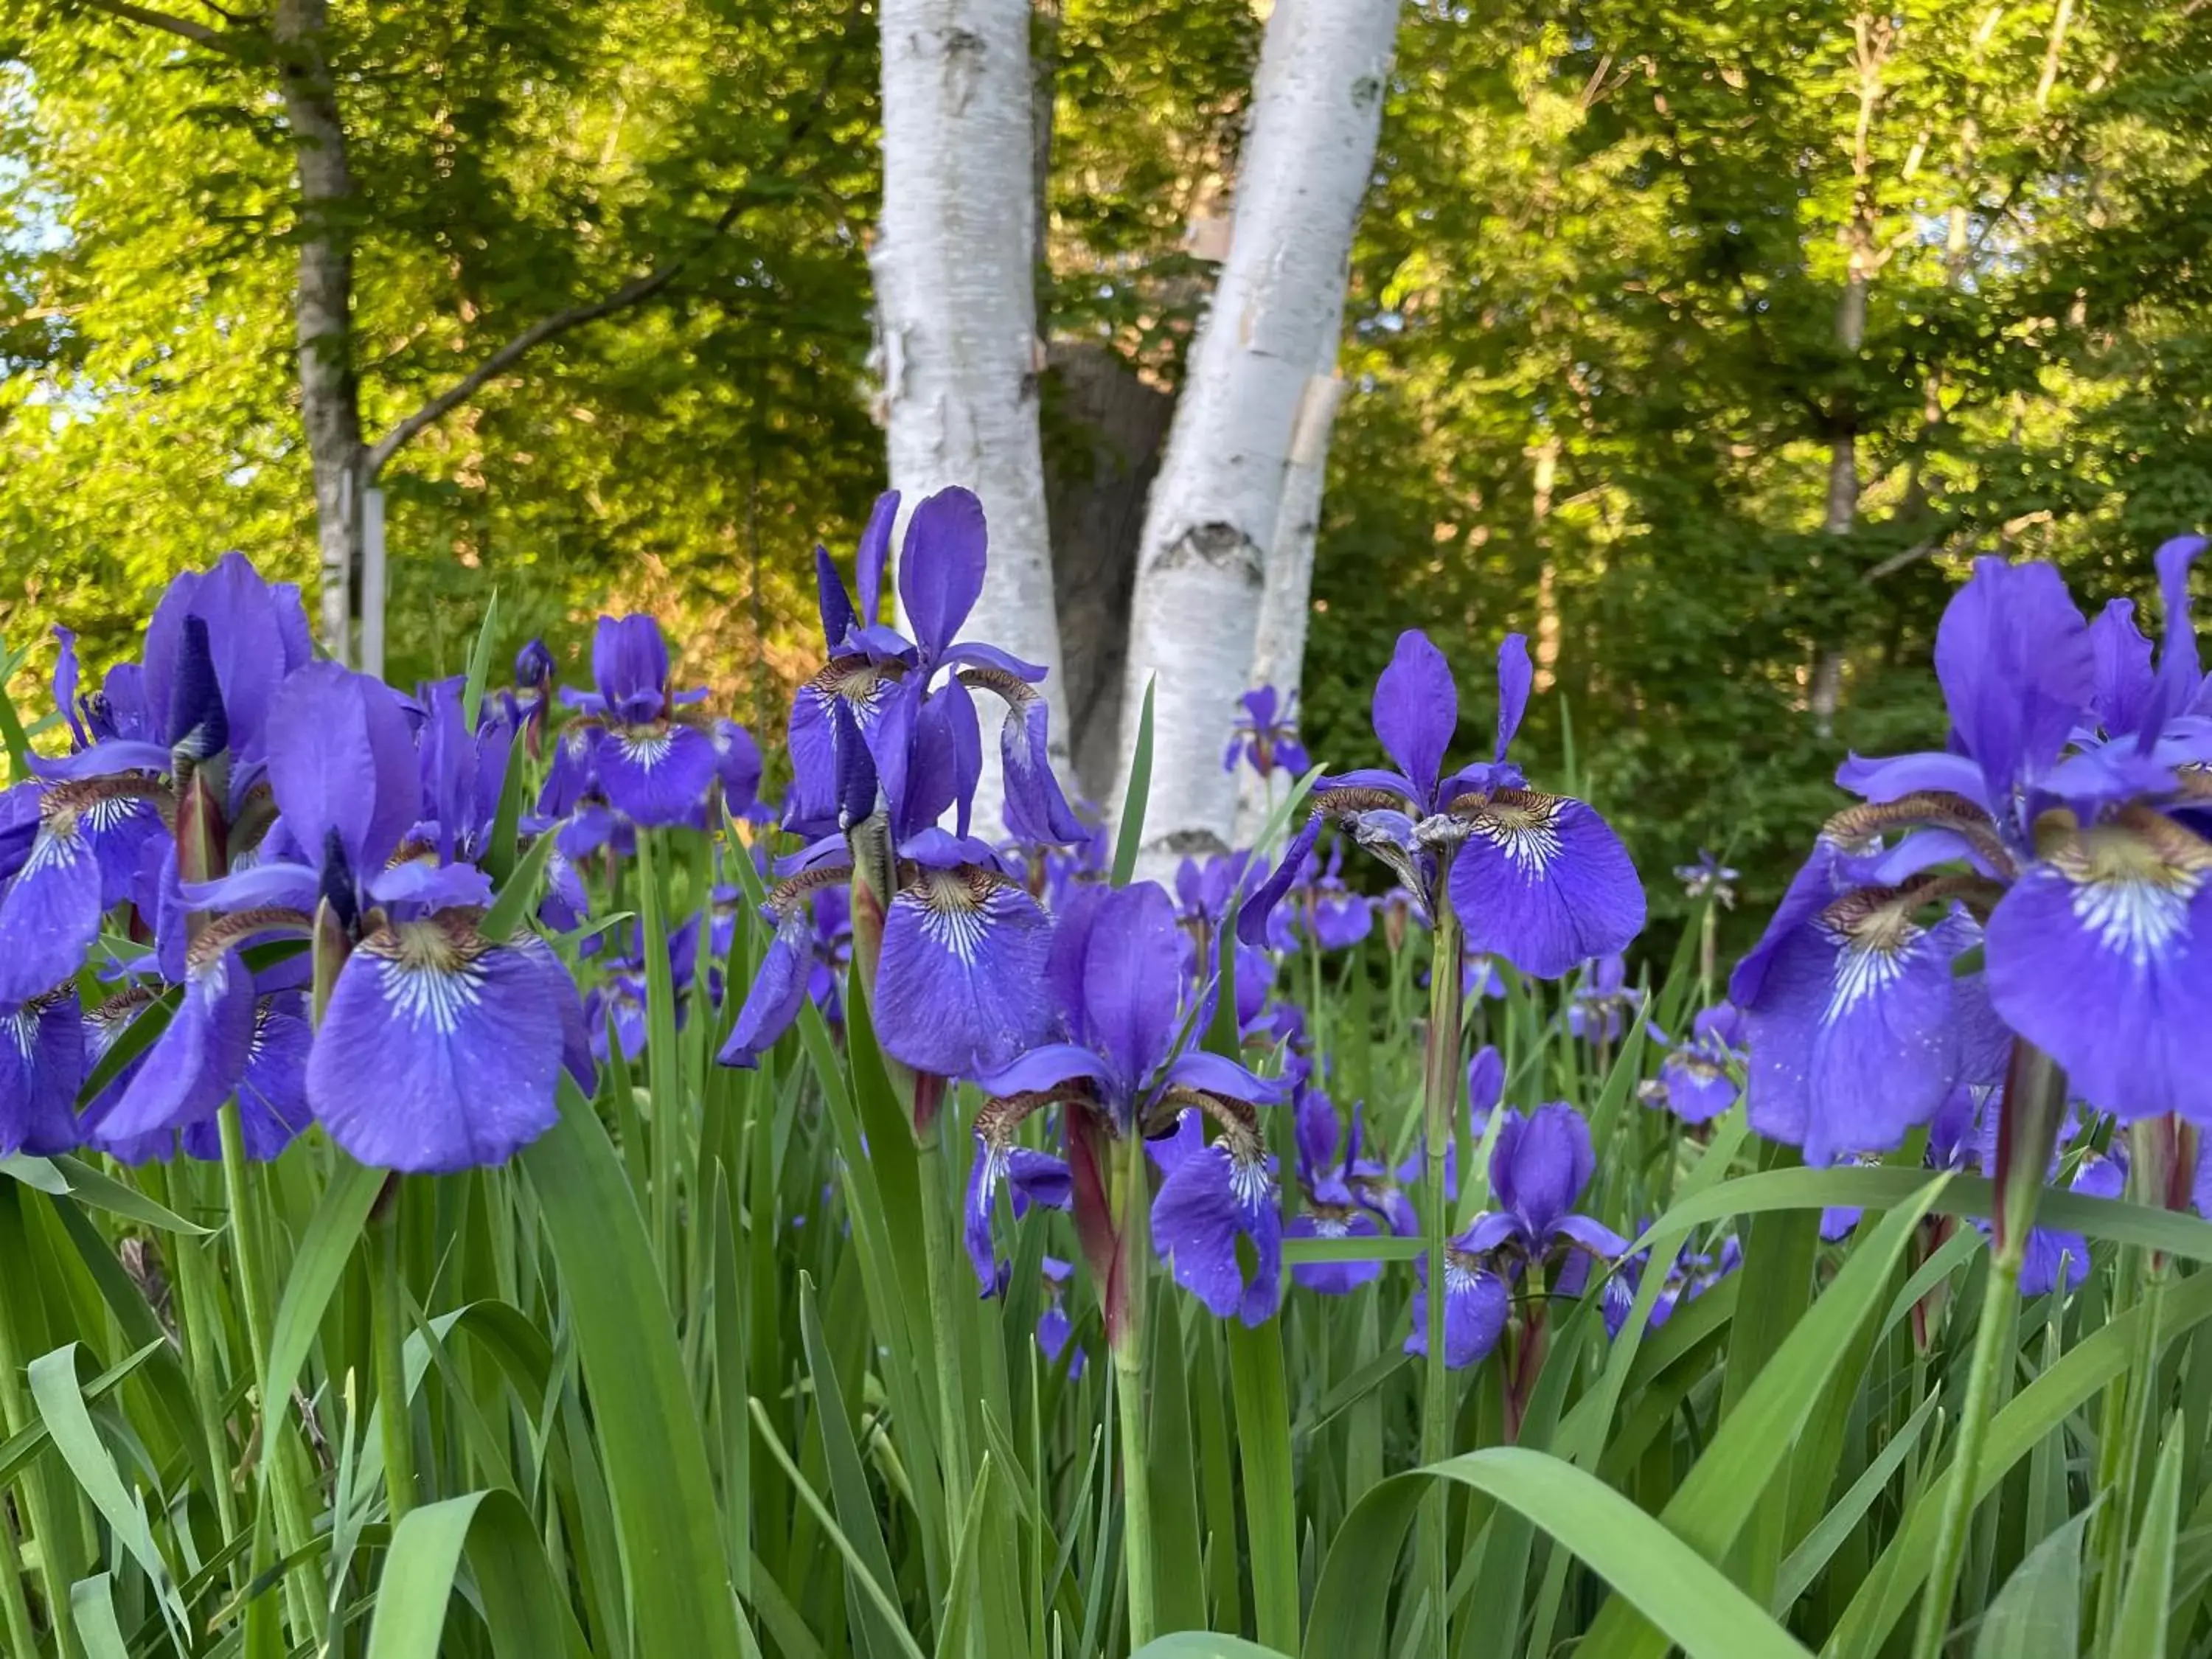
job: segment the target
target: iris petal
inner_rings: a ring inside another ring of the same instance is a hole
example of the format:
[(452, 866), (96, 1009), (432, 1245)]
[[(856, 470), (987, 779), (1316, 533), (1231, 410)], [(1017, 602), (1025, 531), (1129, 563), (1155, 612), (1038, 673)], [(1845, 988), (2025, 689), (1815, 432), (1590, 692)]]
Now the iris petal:
[[(1170, 1265), (1173, 1278), (1218, 1317), (1237, 1316), (1248, 1326), (1257, 1326), (1273, 1316), (1280, 1299), (1280, 1223), (1271, 1179), (1261, 1160), (1238, 1158), (1225, 1144), (1217, 1142), (1172, 1168), (1153, 1201), (1152, 1218), (1156, 1252)], [(1240, 1237), (1251, 1241), (1255, 1268), (1248, 1282), (1236, 1248)]]
[(957, 1077), (997, 1070), (1046, 1035), (1053, 1018), (1043, 975), (1052, 928), (1043, 912), (1027, 893), (991, 872), (967, 866), (950, 871), (924, 870), (887, 907), (876, 984), (878, 1028), (887, 1052), (917, 1071)]
[(73, 1151), (81, 1141), (74, 1104), (87, 1068), (82, 1011), (74, 991), (67, 992), (0, 1013), (0, 1158), (19, 1152), (44, 1158)]
[(25, 1004), (73, 975), (98, 934), (101, 911), (102, 871), (95, 851), (77, 816), (64, 812), (40, 824), (27, 860), (0, 899), (0, 1003)]
[(555, 1087), (565, 1047), (561, 1012), (547, 996), (540, 966), (521, 950), (484, 944), (458, 922), (441, 918), (384, 928), (357, 948), (338, 975), (308, 1066), (308, 1096), (315, 1112), (340, 1146), (362, 1164), (410, 1172), (443, 1172), (502, 1163), (557, 1121)]
[(657, 725), (611, 727), (599, 740), (597, 757), (598, 777), (610, 803), (632, 822), (643, 825), (670, 825), (690, 821), (715, 776), (717, 756), (708, 735), (686, 725)]
[(1450, 876), (1452, 903), (1462, 920), (1468, 951), (1502, 957), (1522, 972), (1540, 977), (1559, 977), (1580, 961), (1621, 951), (1640, 931), (1645, 917), (1645, 898), (1632, 860), (1617, 836), (1595, 811), (1578, 800), (1528, 792), (1500, 791), (1476, 812), (1474, 830), (1454, 858)]

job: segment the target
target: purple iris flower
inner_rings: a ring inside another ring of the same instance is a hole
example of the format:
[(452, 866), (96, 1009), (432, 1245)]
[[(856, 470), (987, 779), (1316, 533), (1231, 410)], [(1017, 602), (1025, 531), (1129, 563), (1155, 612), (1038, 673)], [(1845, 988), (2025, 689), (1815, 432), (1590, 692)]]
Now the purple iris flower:
[(1273, 686), (1263, 686), (1246, 693), (1239, 699), (1240, 713), (1224, 759), (1223, 770), (1234, 772), (1240, 760), (1248, 762), (1261, 778), (1268, 779), (1279, 770), (1296, 779), (1311, 765), (1306, 750), (1299, 739), (1296, 710), (1297, 692), (1282, 697)]
[(312, 654), (297, 588), (264, 583), (241, 555), (228, 554), (210, 572), (179, 574), (165, 592), (144, 634), (142, 664), (112, 670), (98, 700), (79, 698), (73, 637), (64, 635), (55, 685), (69, 712), (75, 751), (58, 759), (33, 758), (40, 779), (36, 830), (0, 902), (0, 1005), (23, 1005), (72, 975), (97, 935), (101, 912), (127, 898), (148, 845), (170, 843), (173, 825), (195, 844), (256, 840), (266, 820), (249, 825), (264, 758), (264, 729), (276, 687)]
[(1708, 850), (1700, 848), (1697, 860), (1691, 864), (1675, 866), (1674, 873), (1684, 887), (1686, 896), (1694, 900), (1711, 897), (1723, 908), (1732, 908), (1735, 898), (1735, 883), (1740, 878), (1741, 872), (1724, 864)]
[(1699, 1012), (1693, 1018), (1690, 1040), (1671, 1050), (1661, 1066), (1656, 1102), (1685, 1122), (1707, 1123), (1733, 1108), (1741, 1093), (1732, 1071), (1745, 1061), (1741, 1049), (1741, 1017), (1733, 1006), (1724, 1003)]
[[(2166, 611), (2166, 638), (2156, 661), (2125, 606), (2087, 623), (2051, 567), (1984, 559), (1945, 611), (1935, 659), (1953, 726), (1948, 750), (1845, 763), (1838, 781), (1865, 800), (1832, 818), (1760, 943), (1730, 981), (1750, 1035), (1752, 1121), (1763, 1134), (1804, 1141), (1808, 1161), (1898, 1145), (1906, 1127), (1926, 1121), (1954, 1084), (1993, 1085), (2014, 1032), (2051, 1055), (2081, 1096), (2125, 1121), (2171, 1110), (2212, 1121), (2212, 1029), (2191, 1015), (2212, 994), (2212, 845), (2187, 820), (2212, 744), (2187, 594), (2188, 569), (2204, 544), (2194, 537), (2167, 544), (2156, 557)], [(1953, 962), (1979, 941), (1987, 970), (1953, 979)]]
[(1641, 988), (1628, 984), (1625, 957), (1613, 951), (1589, 964), (1569, 998), (1565, 1016), (1569, 1030), (1575, 1036), (1595, 1044), (1610, 1045), (1618, 1042), (1627, 1030), (1629, 1020), (1645, 999)]
[(779, 887), (765, 913), (775, 931), (722, 1060), (745, 1066), (795, 1018), (810, 976), (806, 920), (799, 905), (811, 888), (852, 867), (835, 837), (849, 832), (881, 918), (872, 986), (877, 1031), (886, 1053), (918, 1073), (963, 1078), (999, 1069), (1049, 1034), (1053, 1013), (1043, 974), (1053, 928), (1042, 908), (988, 845), (968, 832), (981, 769), (980, 729), (970, 688), (993, 691), (1009, 707), (1000, 740), (1007, 827), (1019, 841), (1049, 843), (1085, 841), (1091, 833), (1070, 809), (1048, 763), (1045, 702), (1034, 688), (1042, 672), (982, 642), (953, 642), (981, 590), (987, 544), (981, 504), (966, 490), (945, 490), (921, 502), (908, 528), (897, 580), (915, 638), (876, 621), (896, 495), (880, 500), (862, 545), (857, 611), (824, 553), (817, 550), (820, 605), (831, 662), (794, 700), (790, 740), (795, 775), (786, 805), (786, 827), (818, 837), (801, 859), (805, 881)]
[[(1446, 1254), (1447, 1363), (1456, 1369), (1488, 1354), (1504, 1329), (1509, 1280), (1542, 1265), (1556, 1254), (1580, 1252), (1608, 1261), (1627, 1249), (1627, 1242), (1601, 1224), (1574, 1211), (1595, 1170), (1595, 1158), (1586, 1122), (1571, 1106), (1553, 1103), (1527, 1115), (1510, 1111), (1499, 1130), (1491, 1163), (1491, 1188), (1499, 1207), (1484, 1212), (1449, 1243)], [(1407, 1352), (1426, 1352), (1426, 1274), (1423, 1273), (1424, 1289), (1414, 1298), (1413, 1332), (1406, 1343)]]
[[(2063, 1263), (2064, 1287), (2075, 1290), (2087, 1279), (2090, 1250), (2086, 1237), (2078, 1232), (2039, 1227), (2031, 1230), (2021, 1271), (2018, 1290), (2022, 1296), (2048, 1295), (2060, 1287)], [(2093, 1151), (2084, 1156), (2069, 1183), (2069, 1191), (2087, 1196), (2107, 1199), (2120, 1198), (2125, 1186), (2126, 1166), (2118, 1158), (2104, 1156)]]
[[(262, 1162), (275, 1158), (313, 1120), (307, 1089), (307, 1069), (313, 1036), (302, 995), (295, 989), (259, 996), (236, 1091), (243, 1142), (247, 1158)], [(184, 1151), (191, 1157), (210, 1162), (222, 1158), (219, 1127), (211, 1117), (186, 1123), (180, 1136)]]
[[(424, 819), (423, 766), (402, 700), (381, 683), (330, 664), (313, 664), (289, 677), (273, 700), (268, 720), (269, 774), (283, 839), (304, 861), (269, 859), (185, 891), (191, 904), (225, 914), (192, 939), (176, 1013), (101, 1124), (106, 1134), (125, 1139), (188, 1127), (211, 1116), (253, 1062), (261, 1008), (235, 947), (258, 934), (313, 935), (319, 905), (349, 946), (305, 1066), (307, 1103), (340, 1146), (365, 1164), (410, 1171), (441, 1171), (502, 1161), (553, 1123), (555, 1078), (563, 1063), (588, 1076), (588, 1046), (574, 984), (553, 952), (532, 935), (495, 943), (477, 930), (490, 884), (473, 866), (441, 862), (438, 840), (410, 835)], [(270, 1090), (270, 1106), (282, 1117), (282, 1091)]]
[(634, 614), (619, 618), (602, 616), (595, 629), (592, 657), (594, 690), (587, 692), (563, 686), (561, 695), (580, 715), (564, 728), (540, 805), (549, 815), (563, 816), (584, 793), (586, 770), (616, 811), (637, 825), (659, 826), (692, 823), (718, 774), (715, 741), (681, 706), (703, 699), (705, 691), (673, 692), (667, 646), (658, 623), (650, 616)]
[[(1350, 1182), (1361, 1160), (1364, 1121), (1356, 1109), (1339, 1158), (1340, 1124), (1335, 1107), (1320, 1090), (1301, 1085), (1294, 1097), (1297, 1173), (1304, 1206), (1284, 1230), (1288, 1237), (1332, 1239), (1379, 1237), (1378, 1221), (1354, 1193)], [(1303, 1263), (1291, 1267), (1291, 1278), (1302, 1287), (1326, 1295), (1345, 1295), (1381, 1276), (1380, 1261)]]
[[(1236, 1062), (1195, 1048), (1199, 1023), (1181, 988), (1182, 933), (1165, 890), (1149, 882), (1127, 888), (1085, 890), (1059, 919), (1043, 973), (1068, 1040), (1037, 1046), (979, 1079), (991, 1097), (976, 1118), (977, 1163), (1010, 1172), (1019, 1124), (1045, 1107), (1058, 1106), (1078, 1233), (1104, 1293), (1109, 1341), (1117, 1335), (1126, 1304), (1107, 1171), (1110, 1144), (1139, 1134), (1153, 1140), (1182, 1129), (1188, 1139), (1152, 1201), (1154, 1245), (1177, 1279), (1215, 1314), (1259, 1324), (1273, 1315), (1279, 1297), (1280, 1217), (1255, 1106), (1279, 1099), (1280, 1091)], [(969, 1226), (988, 1234), (991, 1182), (971, 1182)], [(1258, 1266), (1248, 1281), (1237, 1254), (1237, 1238), (1249, 1239)], [(1199, 1139), (1199, 1121), (1212, 1120), (1220, 1137), (1208, 1144)]]
[[(1048, 707), (1036, 686), (1045, 672), (985, 642), (955, 640), (981, 594), (988, 561), (986, 522), (979, 499), (965, 489), (947, 489), (926, 497), (914, 507), (898, 563), (897, 585), (915, 636), (879, 621), (884, 578), (900, 496), (896, 491), (879, 498), (860, 546), (856, 610), (823, 549), (817, 548), (817, 587), (830, 663), (799, 691), (790, 719), (790, 746), (795, 778), (786, 805), (786, 828), (810, 837), (848, 827), (841, 819), (854, 817), (853, 777), (863, 763), (851, 750), (864, 744), (900, 839), (936, 822), (959, 798), (971, 797), (981, 764), (980, 728), (970, 690), (987, 690), (1000, 699), (1007, 710), (999, 734), (1007, 831), (1018, 842), (1070, 845), (1089, 834), (1068, 803), (1049, 765)], [(959, 835), (967, 835), (966, 803), (960, 799)]]
[(1621, 950), (1642, 928), (1645, 909), (1643, 890), (1625, 848), (1601, 817), (1581, 801), (1534, 791), (1506, 757), (1527, 704), (1534, 675), (1523, 635), (1509, 635), (1498, 653), (1498, 713), (1492, 759), (1443, 775), (1444, 759), (1459, 720), (1456, 686), (1441, 652), (1419, 630), (1407, 630), (1376, 686), (1372, 712), (1376, 735), (1398, 769), (1361, 769), (1319, 781), (1313, 811), (1274, 872), (1244, 906), (1238, 927), (1249, 943), (1262, 943), (1267, 919), (1293, 880), (1325, 822), (1337, 822), (1390, 866), (1428, 915), (1435, 914), (1441, 884), (1462, 921), (1467, 950), (1498, 955), (1525, 974), (1556, 978), (1578, 962)]

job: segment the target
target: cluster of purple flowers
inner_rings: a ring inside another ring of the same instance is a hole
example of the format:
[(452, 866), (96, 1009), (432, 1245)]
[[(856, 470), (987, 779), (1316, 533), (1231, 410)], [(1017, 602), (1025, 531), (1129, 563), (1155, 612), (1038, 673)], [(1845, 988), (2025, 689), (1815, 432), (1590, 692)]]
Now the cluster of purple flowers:
[[(74, 639), (63, 630), (53, 690), (70, 742), (0, 800), (0, 1151), (52, 1154), (88, 1147), (130, 1161), (218, 1152), (218, 1110), (234, 1096), (247, 1154), (270, 1158), (313, 1119), (363, 1164), (431, 1171), (501, 1161), (556, 1121), (556, 1080), (564, 1066), (588, 1082), (593, 1066), (582, 1008), (568, 970), (534, 933), (486, 930), (498, 811), (518, 728), (509, 703), (489, 701), (471, 725), (459, 679), (433, 683), (413, 698), (313, 655), (298, 590), (264, 582), (239, 554), (173, 581), (152, 615), (138, 660), (112, 666), (96, 691), (81, 691)], [(126, 1064), (101, 1065), (128, 1034), (135, 1049)]]
[(1946, 611), (1934, 654), (1952, 726), (1945, 750), (1845, 763), (1838, 781), (1863, 801), (1832, 819), (1729, 990), (1749, 1048), (1749, 1109), (1753, 1127), (1820, 1164), (1896, 1147), (1961, 1089), (2002, 1091), (2015, 1038), (2047, 1055), (2063, 1073), (2075, 1098), (2125, 1123), (2171, 1113), (2212, 1122), (2212, 1028), (2195, 1016), (2212, 998), (2212, 688), (2200, 665), (2188, 602), (2188, 570), (2205, 544), (2195, 537), (2166, 544), (2155, 558), (2165, 610), (2163, 645), (2155, 652), (2124, 600), (2086, 620), (2051, 567), (1984, 559)]

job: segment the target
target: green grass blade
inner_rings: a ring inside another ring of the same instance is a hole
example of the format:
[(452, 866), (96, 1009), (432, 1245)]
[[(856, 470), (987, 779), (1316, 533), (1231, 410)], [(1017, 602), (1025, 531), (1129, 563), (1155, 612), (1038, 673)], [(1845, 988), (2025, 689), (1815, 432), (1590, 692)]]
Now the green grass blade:
[[(1778, 1346), (1660, 1516), (1667, 1528), (1711, 1562), (1724, 1559), (1791, 1455), (1791, 1449), (1829, 1387), (1840, 1385), (1836, 1368), (1865, 1323), (1887, 1303), (1890, 1279), (1918, 1225), (1948, 1177), (1929, 1179), (1923, 1172), (1917, 1200), (1893, 1211), (1856, 1247), (1829, 1286)], [(1580, 1652), (1581, 1659), (1655, 1659), (1665, 1648), (1659, 1632), (1619, 1600), (1601, 1613)]]
[(77, 1158), (64, 1155), (52, 1160), (52, 1167), (62, 1176), (68, 1191), (85, 1204), (161, 1231), (194, 1237), (210, 1237), (210, 1230), (195, 1224)]
[(1300, 1613), (1296, 1537), (1296, 1508), (1280, 1318), (1251, 1329), (1238, 1321), (1224, 1321), (1237, 1443), (1243, 1478), (1246, 1528), (1251, 1558), (1251, 1589), (1260, 1641), (1287, 1653), (1297, 1648)]
[(2094, 1504), (2042, 1540), (2013, 1573), (1984, 1612), (1973, 1650), (1973, 1659), (2077, 1659), (2080, 1638), (2082, 1535), (2096, 1509)]
[[(815, 1417), (829, 1471), (831, 1498), (840, 1525), (877, 1582), (888, 1586), (896, 1582), (839, 1382), (823, 1332), (812, 1277), (803, 1271), (799, 1277), (799, 1311), (802, 1341), (814, 1395)], [(896, 1650), (896, 1632), (883, 1627), (881, 1614), (848, 1585), (854, 1603), (856, 1649), (863, 1654), (886, 1655)]]
[[(341, 1158), (298, 1244), (281, 1297), (261, 1376), (267, 1400), (288, 1401), (323, 1318), (387, 1174)], [(264, 1413), (260, 1463), (264, 1471), (271, 1466), (275, 1437), (285, 1414), (280, 1409)]]
[(1850, 1534), (1859, 1527), (1933, 1419), (1942, 1396), (1932, 1391), (1841, 1498), (1817, 1522), (1782, 1565), (1770, 1607), (1780, 1617), (1813, 1583)]
[(615, 1149), (587, 1103), (564, 1077), (560, 1121), (521, 1154), (557, 1263), (581, 1360), (623, 1553), (641, 1656), (679, 1654), (701, 1659), (736, 1659), (743, 1649), (708, 1472), (708, 1455), (661, 1282), (652, 1259), (641, 1214)]
[(2166, 1653), (2173, 1583), (2184, 1438), (2178, 1413), (2166, 1434), (2142, 1525), (2132, 1549), (2112, 1641), (2106, 1650), (2106, 1659), (2130, 1659), (2134, 1656), (2159, 1656)]
[(70, 1613), (76, 1637), (89, 1659), (131, 1659), (131, 1650), (123, 1636), (113, 1603), (112, 1574), (104, 1572), (73, 1583), (70, 1589)]
[(994, 1453), (986, 1449), (979, 1461), (977, 1475), (966, 1507), (962, 1534), (955, 1550), (945, 1610), (934, 1651), (937, 1659), (955, 1659), (964, 1650), (976, 1601), (979, 1579), (975, 1558), (976, 1547), (992, 1501)]
[(1263, 1647), (1238, 1637), (1213, 1632), (1175, 1632), (1156, 1639), (1132, 1655), (1132, 1659), (1287, 1659), (1275, 1649)]
[(1807, 1650), (1698, 1551), (1594, 1476), (1549, 1455), (1518, 1447), (1495, 1447), (1384, 1480), (1351, 1511), (1331, 1548), (1316, 1593), (1304, 1650), (1305, 1659), (1384, 1659), (1388, 1633), (1387, 1603), (1404, 1539), (1431, 1481), (1448, 1479), (1480, 1492), (1526, 1516), (1591, 1568), (1692, 1659), (1806, 1659)]
[(508, 939), (520, 927), (528, 911), (535, 903), (545, 868), (556, 847), (556, 837), (550, 832), (535, 837), (527, 849), (520, 856), (479, 924), (479, 933), (488, 940), (500, 943)]
[(410, 1511), (395, 1531), (379, 1584), (367, 1659), (416, 1659), (441, 1652), (440, 1640), (465, 1553), (493, 1653), (500, 1659), (587, 1659), (590, 1653), (549, 1565), (526, 1509), (510, 1493), (493, 1490), (429, 1504)]
[(1126, 885), (1132, 879), (1143, 840), (1145, 819), (1148, 803), (1154, 744), (1154, 682), (1148, 678), (1141, 706), (1127, 785), (1118, 820), (1111, 878), (1114, 886)]
[(495, 588), (489, 599), (468, 661), (463, 692), (462, 708), (465, 731), (475, 732), (479, 713), (487, 690), (497, 636), (498, 617), (498, 595)]

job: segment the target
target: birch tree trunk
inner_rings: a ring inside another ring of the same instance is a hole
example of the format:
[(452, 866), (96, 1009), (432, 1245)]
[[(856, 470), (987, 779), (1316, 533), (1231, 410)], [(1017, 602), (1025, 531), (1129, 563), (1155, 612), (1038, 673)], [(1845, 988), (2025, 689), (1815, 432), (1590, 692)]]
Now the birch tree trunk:
[[(1238, 698), (1250, 676), (1267, 563), (1276, 535), (1301, 396), (1339, 317), (1352, 228), (1373, 162), (1399, 0), (1277, 0), (1263, 46), (1237, 194), (1231, 243), (1207, 313), (1193, 343), (1164, 459), (1149, 504), (1133, 599), (1124, 702), (1125, 720), (1134, 720), (1147, 679), (1157, 676), (1153, 760), (1142, 867), (1161, 875), (1182, 855), (1223, 849), (1235, 830), (1238, 785), (1220, 763)], [(1124, 757), (1133, 744), (1133, 728), (1124, 731)]]
[(321, 574), (320, 617), (325, 645), (336, 660), (350, 663), (353, 603), (361, 571), (362, 441), (357, 384), (349, 344), (353, 271), (349, 215), (353, 194), (345, 137), (327, 58), (326, 0), (277, 0), (270, 21), (283, 101), (295, 149), (299, 182), (299, 249), (295, 313), (302, 414), (312, 465)]
[[(989, 524), (990, 560), (984, 591), (963, 635), (991, 641), (1046, 669), (1055, 762), (1065, 761), (1067, 732), (1038, 425), (1038, 378), (1042, 366), (1034, 302), (1036, 199), (1028, 0), (884, 0), (881, 9), (884, 201), (878, 241), (872, 253), (882, 351), (890, 483), (911, 502), (939, 488), (964, 484), (980, 495)], [(998, 832), (996, 746), (986, 744), (986, 775), (976, 807), (979, 834)]]
[[(1345, 283), (1339, 281), (1335, 309), (1315, 373), (1305, 383), (1294, 422), (1277, 523), (1267, 556), (1249, 682), (1277, 688), (1286, 708), (1299, 691), (1310, 611), (1312, 579), (1331, 432), (1346, 386), (1335, 369), (1340, 339)], [(1247, 846), (1262, 828), (1285, 783), (1264, 781), (1248, 767), (1237, 773), (1238, 793), (1235, 843)]]

